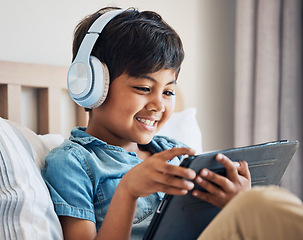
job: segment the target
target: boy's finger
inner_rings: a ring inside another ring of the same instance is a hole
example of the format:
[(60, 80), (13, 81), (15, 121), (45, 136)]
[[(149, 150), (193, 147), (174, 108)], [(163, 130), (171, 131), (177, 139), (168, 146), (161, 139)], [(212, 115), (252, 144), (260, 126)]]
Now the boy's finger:
[[(196, 178), (196, 182), (203, 187), (207, 191), (216, 195), (218, 190), (218, 186), (225, 191), (227, 191), (227, 192), (231, 190), (233, 186), (232, 182), (227, 178), (211, 171), (207, 169), (202, 169), (200, 173), (200, 177), (198, 177)], [(217, 186), (213, 185), (216, 184)]]
[(231, 161), (228, 157), (222, 154), (217, 154), (216, 156), (216, 160), (224, 166), (226, 170), (226, 174), (230, 180), (234, 180), (238, 178), (238, 171), (237, 166), (239, 166), (239, 163)]
[(195, 171), (191, 169), (178, 166), (175, 166), (167, 163), (167, 161), (172, 159), (177, 156), (186, 155), (194, 155), (195, 151), (193, 149), (187, 148), (171, 148), (173, 149), (166, 150), (162, 152), (154, 154), (154, 158), (155, 157), (163, 162), (161, 163), (158, 162), (155, 166), (155, 169), (159, 172), (163, 173), (164, 174), (168, 174), (179, 177), (189, 179), (193, 179), (197, 176), (196, 175)]
[(220, 199), (216, 196), (213, 195), (209, 193), (196, 190), (195, 189), (192, 193), (193, 196), (210, 203), (217, 207), (222, 208), (223, 208), (223, 204), (219, 201), (222, 199)]
[(192, 149), (190, 148), (171, 148), (173, 149), (166, 150), (159, 153), (153, 154), (156, 155), (161, 159), (166, 162), (167, 161), (172, 159), (177, 156), (186, 155), (194, 155), (195, 153), (196, 152)]
[(177, 176), (182, 178), (191, 179), (193, 180), (196, 176), (196, 172), (195, 171), (191, 169), (173, 165), (165, 162), (166, 163), (162, 163), (158, 164), (155, 166), (156, 170), (162, 174), (170, 175), (173, 176)]
[(181, 178), (176, 177), (173, 175), (168, 174), (164, 174), (158, 173), (156, 178), (155, 180), (158, 184), (162, 184), (163, 186), (177, 188), (181, 189), (190, 190), (194, 188), (194, 183), (191, 181), (186, 180)]

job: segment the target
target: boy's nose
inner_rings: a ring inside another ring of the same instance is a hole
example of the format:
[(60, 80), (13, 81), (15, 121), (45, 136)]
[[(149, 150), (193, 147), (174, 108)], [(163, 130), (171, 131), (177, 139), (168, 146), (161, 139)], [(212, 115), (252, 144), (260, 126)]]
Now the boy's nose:
[(156, 101), (158, 102), (153, 101), (155, 102), (150, 102), (146, 105), (146, 109), (150, 111), (160, 112), (164, 112), (165, 111), (165, 107), (162, 101)]

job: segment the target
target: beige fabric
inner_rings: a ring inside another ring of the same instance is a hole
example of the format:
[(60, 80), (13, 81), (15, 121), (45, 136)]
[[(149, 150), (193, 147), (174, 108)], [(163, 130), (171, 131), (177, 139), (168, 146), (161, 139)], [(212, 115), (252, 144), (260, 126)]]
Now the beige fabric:
[(230, 202), (216, 217), (204, 231), (198, 239), (199, 240), (265, 240), (295, 240), (303, 238), (303, 208), (301, 200), (294, 195), (281, 188), (272, 186), (273, 187), (257, 187), (245, 192), (241, 193)]

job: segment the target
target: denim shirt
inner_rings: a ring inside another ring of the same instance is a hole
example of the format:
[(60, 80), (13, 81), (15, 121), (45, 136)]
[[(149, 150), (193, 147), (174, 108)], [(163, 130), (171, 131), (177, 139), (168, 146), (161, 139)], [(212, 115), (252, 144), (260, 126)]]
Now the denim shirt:
[[(127, 152), (123, 148), (111, 145), (92, 136), (85, 132), (86, 128), (74, 128), (71, 132), (70, 140), (65, 140), (60, 146), (52, 150), (46, 158), (46, 163), (42, 175), (49, 189), (57, 215), (68, 216), (93, 221), (96, 225), (97, 231), (101, 226), (116, 188), (124, 174), (133, 167), (142, 162), (134, 152)], [(137, 202), (137, 206), (133, 223), (131, 239), (142, 239), (145, 232), (157, 207), (164, 195), (163, 193), (156, 193), (145, 197), (140, 197)], [(149, 144), (142, 146), (153, 154), (167, 149), (186, 146), (177, 141), (166, 137), (155, 136)], [(175, 165), (179, 165), (179, 159), (175, 158), (169, 162)]]

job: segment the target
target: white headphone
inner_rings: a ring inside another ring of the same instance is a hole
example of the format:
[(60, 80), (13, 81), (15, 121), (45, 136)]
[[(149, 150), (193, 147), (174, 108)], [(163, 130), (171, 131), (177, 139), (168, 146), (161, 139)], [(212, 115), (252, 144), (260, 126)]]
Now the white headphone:
[(100, 34), (109, 21), (126, 10), (113, 10), (103, 14), (91, 25), (80, 46), (77, 54), (69, 69), (67, 79), (68, 90), (71, 97), (78, 105), (90, 109), (100, 106), (104, 101), (107, 95), (108, 91), (110, 78), (108, 69), (105, 63), (101, 63), (99, 59), (91, 55), (92, 50)]

